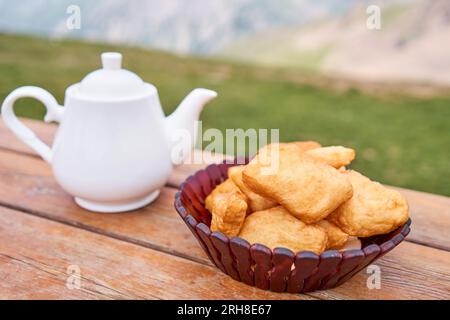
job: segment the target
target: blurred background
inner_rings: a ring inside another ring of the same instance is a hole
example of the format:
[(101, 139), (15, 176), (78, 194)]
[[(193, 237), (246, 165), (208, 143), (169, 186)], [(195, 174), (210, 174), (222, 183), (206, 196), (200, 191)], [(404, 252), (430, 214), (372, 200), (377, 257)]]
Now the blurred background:
[[(121, 51), (124, 55), (124, 66), (158, 87), (161, 100), (166, 112), (172, 111), (186, 94), (195, 87), (206, 87), (219, 91), (219, 97), (206, 108), (202, 115), (204, 128), (279, 128), (281, 141), (316, 140), (325, 145), (344, 145), (357, 149), (357, 158), (352, 167), (383, 183), (450, 196), (450, 0), (397, 0), (383, 1), (361, 0), (165, 0), (0, 0), (0, 97), (2, 101), (16, 86), (36, 85), (51, 91), (62, 105), (65, 87), (81, 80), (85, 75), (100, 66), (99, 53), (106, 51)], [(16, 107), (18, 115), (42, 120), (44, 108), (35, 101), (24, 99)], [(380, 13), (380, 25), (373, 24), (377, 9)], [(79, 25), (72, 19), (79, 9)]]

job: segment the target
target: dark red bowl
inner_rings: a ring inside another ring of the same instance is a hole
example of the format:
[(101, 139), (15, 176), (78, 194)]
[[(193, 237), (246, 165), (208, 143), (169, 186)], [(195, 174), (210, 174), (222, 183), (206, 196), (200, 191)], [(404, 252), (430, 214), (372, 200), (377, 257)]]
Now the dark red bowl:
[(261, 244), (250, 245), (247, 241), (239, 237), (229, 238), (221, 232), (214, 232), (210, 231), (211, 214), (205, 207), (204, 201), (207, 196), (215, 187), (226, 179), (228, 168), (237, 164), (236, 160), (234, 163), (213, 164), (189, 177), (181, 186), (175, 197), (175, 208), (181, 217), (198, 241), (214, 265), (234, 279), (259, 288), (280, 292), (300, 293), (331, 288), (341, 285), (367, 266), (391, 250), (404, 240), (410, 231), (411, 220), (391, 233), (367, 238), (361, 238), (362, 248), (340, 252), (336, 250), (326, 251), (319, 255), (308, 251), (303, 251), (296, 254), (285, 248), (277, 248), (272, 250)]

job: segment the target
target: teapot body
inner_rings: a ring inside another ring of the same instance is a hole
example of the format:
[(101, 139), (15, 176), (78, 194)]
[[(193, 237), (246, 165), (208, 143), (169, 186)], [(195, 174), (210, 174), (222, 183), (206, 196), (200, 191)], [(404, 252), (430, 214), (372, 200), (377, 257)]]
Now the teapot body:
[(74, 196), (78, 204), (93, 211), (107, 212), (126, 211), (134, 209), (150, 202), (157, 197), (159, 189), (166, 183), (172, 168), (169, 149), (165, 135), (162, 110), (156, 90), (149, 86), (149, 94), (131, 99), (109, 101), (84, 99), (76, 95), (77, 85), (73, 85), (66, 90), (64, 115), (53, 144), (51, 165), (57, 182), (69, 193)]

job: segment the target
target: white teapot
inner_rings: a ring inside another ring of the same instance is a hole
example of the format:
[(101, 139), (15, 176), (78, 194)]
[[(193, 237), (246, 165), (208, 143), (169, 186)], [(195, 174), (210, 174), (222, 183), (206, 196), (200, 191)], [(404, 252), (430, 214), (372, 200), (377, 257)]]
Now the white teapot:
[[(7, 126), (25, 143), (51, 164), (56, 181), (70, 194), (74, 196), (77, 204), (86, 209), (96, 212), (120, 212), (133, 210), (145, 206), (157, 198), (160, 189), (167, 181), (173, 166), (189, 155), (196, 142), (196, 128), (195, 124), (204, 105), (217, 96), (216, 92), (205, 89), (195, 89), (185, 98), (174, 113), (165, 119), (156, 88), (152, 85), (145, 82), (133, 73), (121, 68), (122, 56), (118, 53), (102, 53), (103, 68), (90, 73), (79, 83), (72, 85), (66, 90), (64, 107), (59, 106), (55, 98), (48, 92), (40, 88), (31, 86), (18, 88), (8, 95), (2, 106), (2, 117)], [(24, 97), (32, 97), (42, 102), (47, 110), (45, 121), (61, 122), (51, 149), (44, 143), (14, 115), (13, 106), (16, 100)], [(184, 140), (181, 132), (191, 136)]]

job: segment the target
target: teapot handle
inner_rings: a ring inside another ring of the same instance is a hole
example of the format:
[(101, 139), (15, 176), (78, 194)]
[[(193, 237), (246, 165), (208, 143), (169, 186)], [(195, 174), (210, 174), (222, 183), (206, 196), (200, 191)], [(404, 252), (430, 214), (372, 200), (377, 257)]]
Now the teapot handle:
[(32, 131), (21, 122), (14, 113), (14, 104), (18, 99), (28, 97), (34, 98), (43, 103), (47, 110), (44, 120), (47, 122), (55, 121), (60, 122), (64, 113), (64, 109), (59, 106), (55, 98), (47, 91), (38, 87), (30, 86), (23, 87), (20, 87), (9, 94), (4, 101), (2, 107), (2, 117), (6, 125), (16, 136), (40, 155), (45, 160), (50, 163), (52, 156), (52, 151), (49, 146), (40, 140), (33, 131)]

